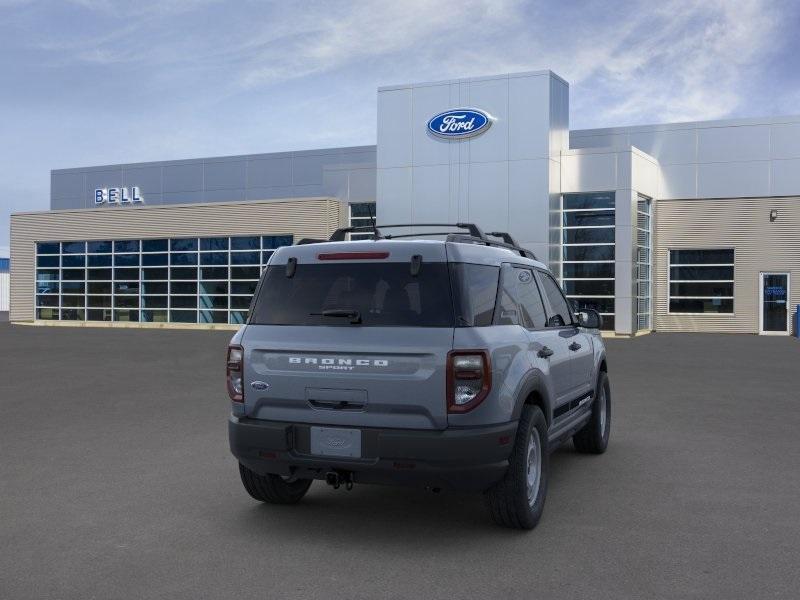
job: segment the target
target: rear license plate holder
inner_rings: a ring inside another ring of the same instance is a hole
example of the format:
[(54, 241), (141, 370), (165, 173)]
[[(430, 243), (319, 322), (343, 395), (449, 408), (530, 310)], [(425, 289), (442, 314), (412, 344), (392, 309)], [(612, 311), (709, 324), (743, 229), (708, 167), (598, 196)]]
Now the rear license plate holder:
[(312, 455), (341, 457), (350, 458), (361, 458), (361, 430), (350, 428), (337, 428), (312, 426), (310, 429), (310, 451)]

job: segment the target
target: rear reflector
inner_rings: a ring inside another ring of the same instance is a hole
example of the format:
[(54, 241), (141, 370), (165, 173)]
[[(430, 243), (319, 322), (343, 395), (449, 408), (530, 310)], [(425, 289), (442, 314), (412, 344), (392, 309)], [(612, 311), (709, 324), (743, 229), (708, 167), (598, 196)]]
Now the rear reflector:
[(359, 260), (384, 259), (389, 257), (389, 252), (340, 252), (338, 253), (324, 253), (318, 254), (318, 260)]

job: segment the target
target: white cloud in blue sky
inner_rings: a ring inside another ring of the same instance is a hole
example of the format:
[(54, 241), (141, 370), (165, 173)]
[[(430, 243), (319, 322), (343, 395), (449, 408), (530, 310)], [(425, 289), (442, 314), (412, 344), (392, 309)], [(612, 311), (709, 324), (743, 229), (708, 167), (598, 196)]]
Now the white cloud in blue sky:
[(167, 0), (47, 2), (0, 0), (0, 246), (8, 242), (8, 212), (48, 208), (50, 169), (90, 165), (375, 143), (376, 87), (387, 84), (550, 68), (570, 82), (571, 128), (579, 128), (730, 117), (800, 113), (799, 27), (800, 4), (792, 0), (650, 0), (527, 2), (493, 0), (336, 2), (176, 1)]

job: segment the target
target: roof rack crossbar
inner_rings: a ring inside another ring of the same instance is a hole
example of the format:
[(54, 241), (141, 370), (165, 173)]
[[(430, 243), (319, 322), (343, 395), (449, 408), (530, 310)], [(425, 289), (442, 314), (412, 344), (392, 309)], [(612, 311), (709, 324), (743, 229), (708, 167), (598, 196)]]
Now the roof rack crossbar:
[[(536, 260), (534, 253), (518, 245), (512, 236), (506, 232), (494, 232), (484, 233), (476, 224), (460, 222), (456, 223), (416, 223), (375, 225), (346, 227), (337, 229), (330, 237), (328, 241), (334, 242), (339, 241), (346, 241), (348, 233), (371, 233), (374, 240), (407, 238), (444, 235), (448, 241), (458, 241), (505, 248), (517, 252), (522, 256)], [(463, 233), (449, 231), (421, 232), (410, 234), (390, 234), (384, 235), (381, 230), (395, 228), (419, 228), (422, 227), (446, 227), (467, 230)], [(502, 239), (504, 241), (491, 240), (488, 236)], [(302, 239), (300, 243), (314, 243)]]

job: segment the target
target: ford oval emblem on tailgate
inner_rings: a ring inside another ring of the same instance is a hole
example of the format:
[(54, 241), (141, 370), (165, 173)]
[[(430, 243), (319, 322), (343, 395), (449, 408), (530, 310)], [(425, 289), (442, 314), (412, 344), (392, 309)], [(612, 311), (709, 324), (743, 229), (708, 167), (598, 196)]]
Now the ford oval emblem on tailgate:
[(265, 390), (269, 388), (269, 384), (265, 382), (261, 381), (254, 381), (251, 383), (251, 387), (256, 390)]

